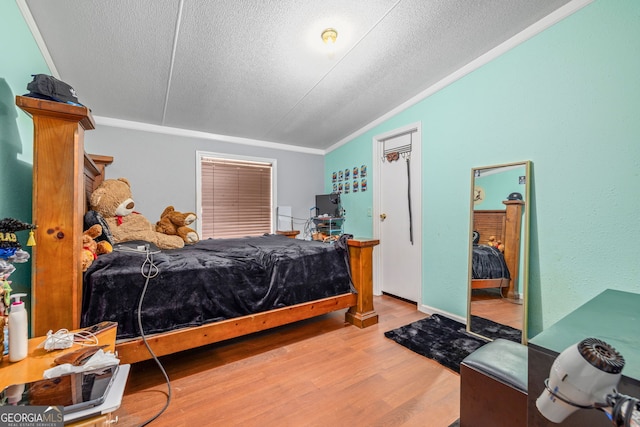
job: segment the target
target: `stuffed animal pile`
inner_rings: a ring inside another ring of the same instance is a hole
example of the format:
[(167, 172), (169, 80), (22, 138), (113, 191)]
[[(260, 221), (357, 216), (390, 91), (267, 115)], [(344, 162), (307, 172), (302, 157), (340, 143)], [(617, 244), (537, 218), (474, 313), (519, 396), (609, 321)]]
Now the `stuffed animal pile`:
[(90, 207), (103, 217), (112, 235), (114, 244), (132, 241), (144, 241), (152, 243), (161, 249), (174, 249), (184, 247), (185, 241), (180, 235), (170, 235), (156, 231), (156, 227), (145, 217), (133, 210), (135, 205), (129, 181), (125, 178), (106, 179), (95, 189), (90, 198)]
[(82, 261), (82, 271), (85, 272), (97, 257), (99, 255), (109, 253), (113, 251), (112, 245), (106, 241), (97, 242), (95, 239), (102, 234), (103, 230), (101, 225), (95, 224), (83, 233), (82, 240), (83, 245), (81, 261)]
[(488, 240), (488, 246), (491, 246), (497, 248), (499, 251), (504, 252), (504, 244), (499, 240), (497, 240), (495, 236), (490, 236)]

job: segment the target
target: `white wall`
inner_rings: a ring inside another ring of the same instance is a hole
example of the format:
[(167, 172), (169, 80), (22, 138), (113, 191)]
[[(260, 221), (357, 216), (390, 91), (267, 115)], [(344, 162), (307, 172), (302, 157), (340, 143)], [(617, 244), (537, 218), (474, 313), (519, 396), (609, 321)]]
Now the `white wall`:
[(277, 159), (277, 205), (291, 206), (294, 217), (299, 218), (293, 226), (303, 232), (304, 221), (309, 217), (309, 209), (315, 205), (315, 194), (323, 194), (324, 159), (322, 155), (303, 153), (249, 145), (121, 128), (97, 124), (95, 130), (85, 132), (85, 148), (88, 153), (113, 156), (115, 161), (106, 170), (106, 178), (125, 177), (130, 181), (137, 211), (153, 222), (157, 221), (164, 208), (172, 204), (177, 210), (196, 212), (196, 150)]

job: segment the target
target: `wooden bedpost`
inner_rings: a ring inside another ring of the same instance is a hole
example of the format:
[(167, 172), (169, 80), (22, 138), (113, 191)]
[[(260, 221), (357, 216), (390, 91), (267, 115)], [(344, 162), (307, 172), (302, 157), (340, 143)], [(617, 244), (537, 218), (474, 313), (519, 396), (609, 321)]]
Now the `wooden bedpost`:
[(373, 279), (372, 274), (373, 252), (373, 247), (379, 244), (379, 240), (375, 239), (361, 239), (357, 238), (348, 240), (349, 255), (351, 259), (351, 267), (352, 281), (358, 292), (357, 301), (357, 305), (349, 308), (345, 316), (346, 321), (361, 328), (364, 328), (378, 323), (378, 314), (375, 312), (373, 304)]
[(32, 117), (34, 125), (33, 174), (33, 222), (36, 226), (36, 244), (33, 248), (33, 261), (31, 295), (32, 336), (43, 336), (50, 330), (78, 328), (80, 323), (80, 309), (82, 290), (81, 259), (84, 205), (77, 200), (84, 200), (84, 131), (94, 129), (95, 125), (89, 109), (85, 107), (27, 97), (16, 96), (16, 105)]
[(506, 205), (505, 226), (505, 241), (510, 243), (505, 246), (504, 254), (505, 262), (510, 272), (511, 278), (508, 290), (508, 298), (516, 298), (516, 287), (518, 278), (520, 259), (521, 225), (522, 210), (524, 206), (525, 202), (521, 200), (506, 200), (502, 203)]

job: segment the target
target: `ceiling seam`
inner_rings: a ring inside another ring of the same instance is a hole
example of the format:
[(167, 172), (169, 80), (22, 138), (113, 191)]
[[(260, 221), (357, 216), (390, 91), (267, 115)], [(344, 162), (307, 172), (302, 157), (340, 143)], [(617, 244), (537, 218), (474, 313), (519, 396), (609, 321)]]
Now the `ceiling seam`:
[(170, 63), (169, 72), (167, 83), (162, 117), (161, 124), (165, 126), (165, 121), (167, 110), (168, 104), (175, 61), (178, 40), (184, 3), (184, 0), (180, 0), (176, 22)]
[(390, 13), (399, 5), (402, 0), (397, 0), (362, 36), (319, 80), (272, 126), (271, 126), (267, 132), (263, 134), (262, 138), (267, 137), (286, 117), (290, 115), (303, 100), (307, 98), (312, 91), (323, 82), (332, 71), (356, 48), (388, 15)]

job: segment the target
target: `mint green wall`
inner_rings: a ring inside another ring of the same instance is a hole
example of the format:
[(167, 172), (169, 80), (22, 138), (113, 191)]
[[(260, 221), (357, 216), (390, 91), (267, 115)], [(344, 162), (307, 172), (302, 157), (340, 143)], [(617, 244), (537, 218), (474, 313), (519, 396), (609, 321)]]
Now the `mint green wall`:
[[(461, 316), (466, 315), (469, 174), (471, 167), (532, 160), (531, 226), (529, 308), (529, 336), (535, 335), (606, 288), (640, 292), (640, 266), (636, 249), (640, 231), (638, 190), (640, 183), (640, 4), (636, 0), (598, 0), (528, 41), (338, 149), (326, 156), (325, 171), (355, 162), (371, 162), (371, 137), (422, 120), (423, 228), (423, 304)], [(372, 226), (358, 223), (359, 230), (370, 231)]]
[[(15, 95), (22, 95), (27, 92), (26, 86), (32, 79), (31, 74), (42, 73), (50, 73), (22, 16), (14, 1), (2, 1), (0, 5), (0, 201), (0, 218), (11, 217), (30, 223), (32, 218), (31, 206), (33, 143), (33, 121), (15, 106)], [(16, 265), (16, 270), (10, 277), (14, 291), (30, 293), (30, 281), (31, 263)], [(17, 235), (24, 250), (31, 251), (26, 245), (28, 233), (22, 232)], [(30, 310), (30, 298), (27, 298), (27, 309)]]
[[(343, 225), (343, 232), (360, 237), (372, 237), (372, 224), (371, 219), (368, 215), (368, 210), (373, 210), (373, 196), (371, 191), (372, 181), (371, 176), (372, 170), (371, 163), (373, 146), (370, 137), (368, 141), (360, 139), (333, 151), (325, 156), (325, 190), (328, 194), (333, 191), (332, 173), (342, 170), (351, 169), (365, 165), (367, 170), (367, 190), (341, 195), (341, 203), (344, 210), (346, 219)], [(353, 185), (354, 180), (350, 178), (349, 182)], [(358, 182), (362, 181), (361, 177)]]
[(519, 178), (526, 175), (526, 170), (524, 166), (518, 168), (505, 170), (498, 173), (483, 175), (479, 177), (475, 177), (475, 185), (482, 187), (485, 191), (485, 199), (481, 202), (474, 205), (474, 210), (504, 210), (505, 206), (503, 202), (512, 192), (519, 192), (525, 200), (526, 194), (525, 185), (519, 183)]

